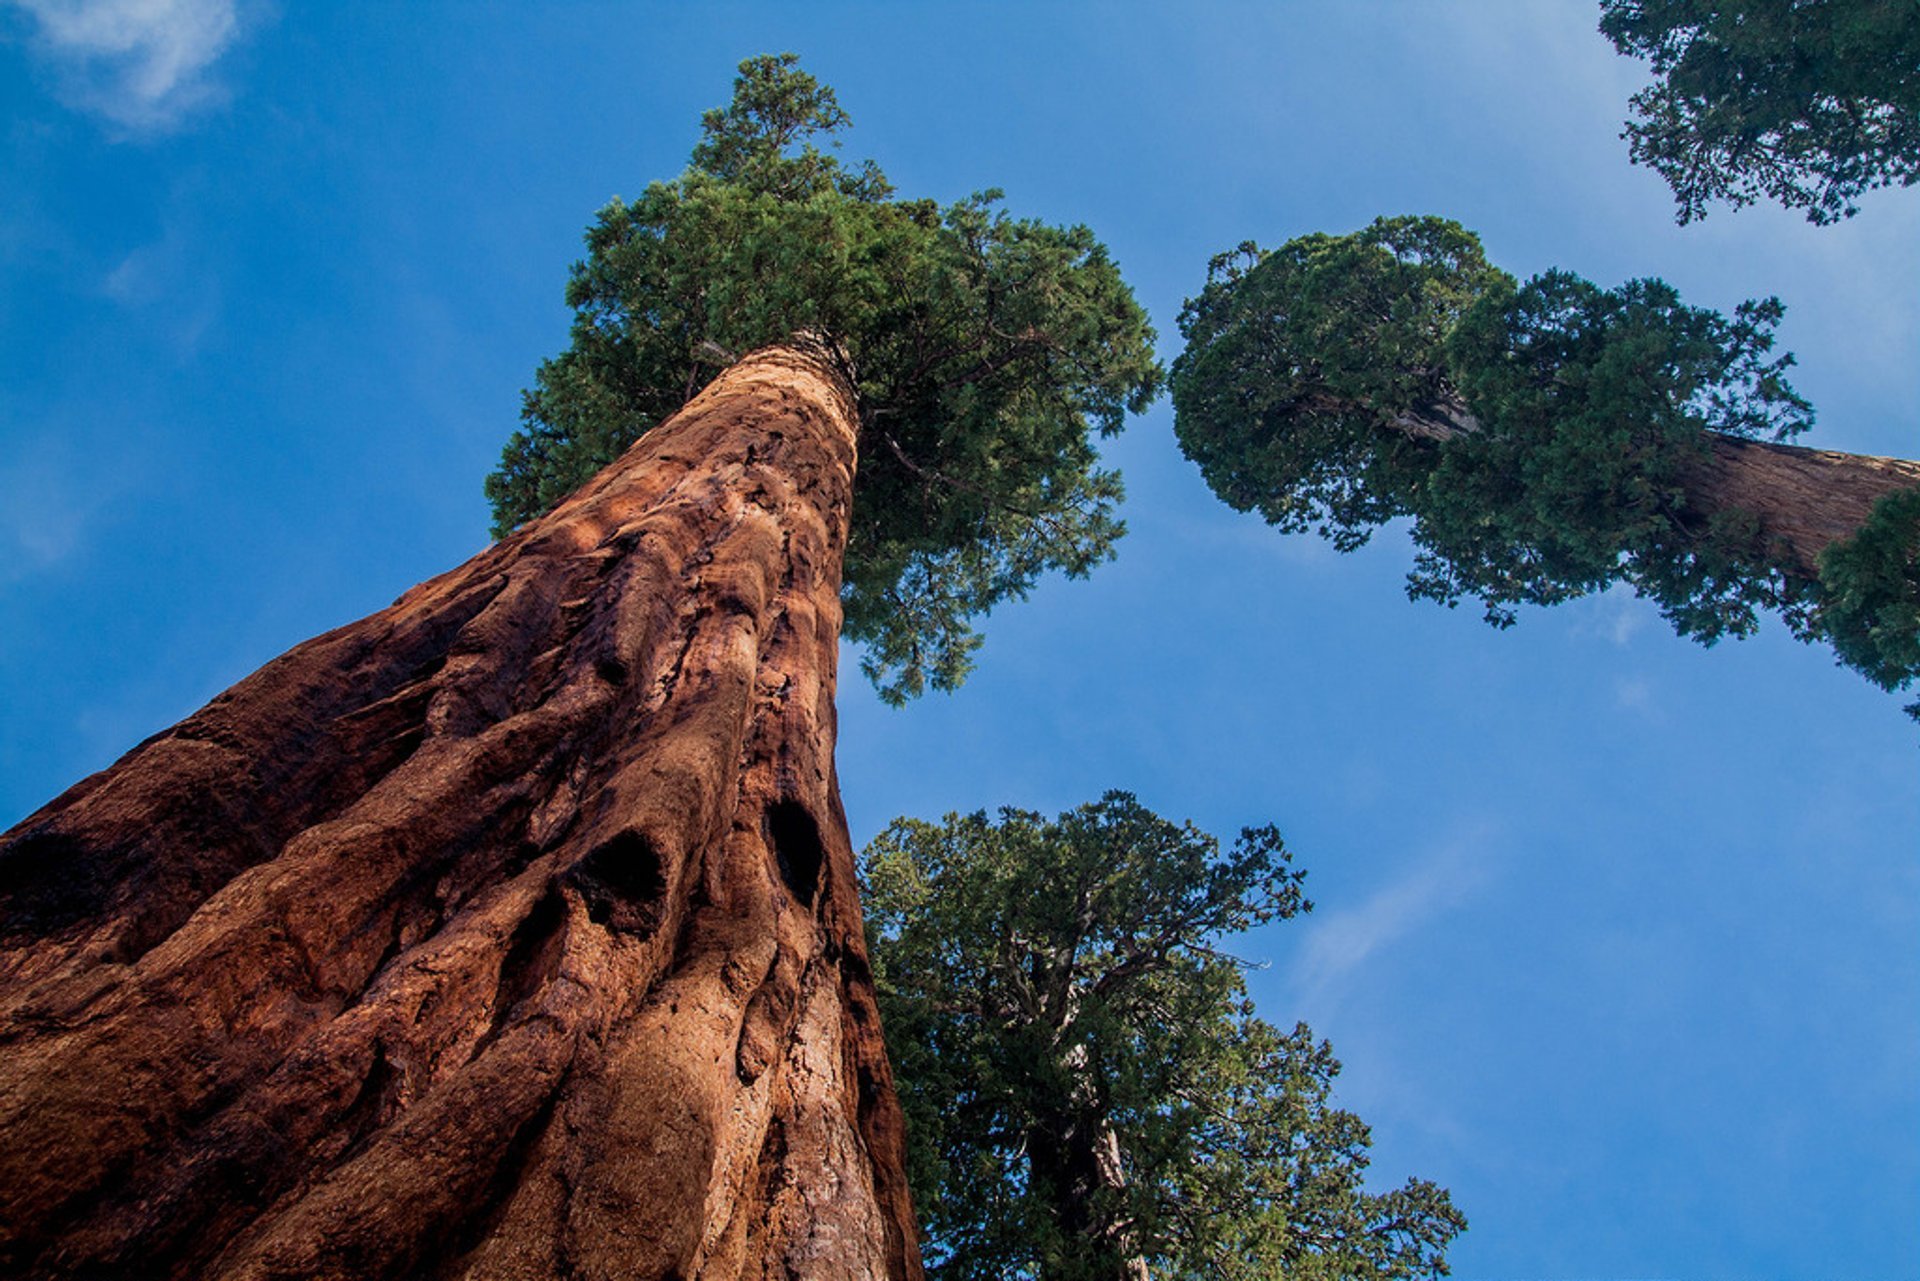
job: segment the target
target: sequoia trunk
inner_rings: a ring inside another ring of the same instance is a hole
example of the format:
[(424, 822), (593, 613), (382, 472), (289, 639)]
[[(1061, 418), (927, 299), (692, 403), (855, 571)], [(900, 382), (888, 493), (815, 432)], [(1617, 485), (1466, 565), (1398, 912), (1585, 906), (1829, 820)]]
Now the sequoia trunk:
[(1703, 514), (1734, 507), (1754, 513), (1774, 552), (1800, 577), (1817, 578), (1819, 554), (1829, 546), (1859, 532), (1880, 499), (1897, 490), (1920, 486), (1920, 462), (1752, 441), (1714, 434), (1709, 439), (1711, 453), (1687, 472), (1687, 494), (1690, 506)]
[[(1754, 514), (1773, 553), (1796, 576), (1810, 580), (1818, 578), (1820, 552), (1859, 531), (1880, 499), (1893, 492), (1920, 486), (1920, 462), (1751, 440), (1708, 431), (1706, 451), (1683, 469), (1682, 477), (1688, 518), (1703, 523), (1716, 512), (1737, 508)], [(1408, 435), (1444, 443), (1479, 432), (1480, 424), (1457, 397), (1449, 397), (1420, 411), (1401, 414), (1393, 426)]]
[(832, 757), (839, 584), (856, 454), (852, 393), (827, 353), (799, 343), (750, 355), (551, 514), (368, 618), (300, 645), (0, 837), (0, 1274), (43, 1277), (308, 1278), (915, 1277), (920, 1271), (901, 1155), (901, 1122), (881, 1044)]

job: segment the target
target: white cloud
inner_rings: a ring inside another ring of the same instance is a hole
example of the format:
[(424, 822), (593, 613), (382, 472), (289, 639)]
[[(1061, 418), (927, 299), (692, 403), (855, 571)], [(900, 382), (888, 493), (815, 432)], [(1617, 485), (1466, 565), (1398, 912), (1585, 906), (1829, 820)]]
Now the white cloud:
[(118, 125), (141, 131), (165, 130), (179, 123), (187, 114), (219, 97), (219, 87), (208, 77), (213, 65), (237, 37), (240, 25), (234, 0), (0, 0), (28, 13), (36, 21), (35, 45), (64, 76), (66, 93), (74, 105), (98, 113)]
[(1613, 691), (1615, 707), (1655, 721), (1661, 720), (1662, 706), (1656, 699), (1654, 686), (1645, 676), (1634, 675), (1615, 678)]
[(222, 303), (219, 277), (194, 251), (194, 240), (177, 225), (170, 225), (162, 239), (134, 250), (101, 280), (101, 291), (109, 298), (140, 317), (151, 335), (165, 339), (181, 357), (190, 357), (197, 352), (201, 339), (219, 317)]
[(156, 263), (160, 247), (149, 245), (133, 251), (104, 279), (102, 287), (107, 296), (124, 305), (142, 305), (154, 301), (158, 295)]
[(1356, 907), (1324, 914), (1316, 913), (1308, 925), (1294, 973), (1295, 1002), (1302, 1010), (1323, 1010), (1336, 1002), (1352, 978), (1377, 954), (1470, 897), (1488, 878), (1490, 870), (1485, 854), (1493, 836), (1484, 824), (1467, 831), (1437, 847)]
[(1603, 592), (1572, 605), (1576, 632), (1601, 636), (1616, 647), (1625, 647), (1650, 624), (1660, 620), (1655, 605), (1640, 596), (1633, 587), (1625, 583), (1616, 582)]
[(0, 493), (8, 497), (0, 507), (0, 585), (5, 585), (57, 567), (83, 548), (120, 488), (113, 476), (88, 476), (73, 450), (54, 440), (30, 440), (0, 463)]

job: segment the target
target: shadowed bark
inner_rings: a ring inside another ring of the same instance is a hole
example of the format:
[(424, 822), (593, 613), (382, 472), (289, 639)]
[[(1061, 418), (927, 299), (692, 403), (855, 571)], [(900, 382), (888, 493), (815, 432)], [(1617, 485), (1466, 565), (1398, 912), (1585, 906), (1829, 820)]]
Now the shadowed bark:
[(1151, 1271), (1140, 1253), (1135, 1224), (1123, 1208), (1127, 1181), (1118, 1135), (1107, 1118), (1093, 1107), (1062, 1111), (1039, 1120), (1025, 1136), (1034, 1185), (1046, 1190), (1055, 1229), (1077, 1252), (1070, 1274), (1085, 1281), (1151, 1281)]
[(920, 1269), (902, 1165), (901, 1122), (881, 1044), (832, 757), (838, 593), (856, 453), (852, 393), (827, 354), (796, 344), (751, 354), (552, 513), (373, 616), (300, 645), (0, 837), (0, 1274), (32, 1277), (307, 1278), (918, 1277)]

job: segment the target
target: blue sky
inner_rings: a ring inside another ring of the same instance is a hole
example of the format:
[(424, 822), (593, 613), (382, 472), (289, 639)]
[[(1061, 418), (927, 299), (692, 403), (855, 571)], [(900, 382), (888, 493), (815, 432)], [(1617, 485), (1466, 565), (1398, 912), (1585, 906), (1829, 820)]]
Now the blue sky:
[[(1759, 208), (1676, 228), (1664, 187), (1627, 163), (1618, 124), (1641, 71), (1610, 51), (1590, 3), (1338, 4), (283, 5), (219, 0), (0, 0), (0, 824), (10, 823), (302, 638), (369, 612), (484, 545), (482, 490), (534, 365), (565, 342), (562, 282), (593, 210), (683, 166), (702, 109), (723, 103), (738, 59), (790, 48), (841, 94), (851, 155), (875, 157), (905, 194), (949, 198), (1000, 185), (1013, 212), (1094, 226), (1151, 310), (1171, 359), (1178, 307), (1222, 248), (1360, 226), (1380, 213), (1444, 213), (1479, 231), (1495, 261), (1521, 274), (1561, 265), (1603, 283), (1661, 275), (1703, 306), (1778, 293), (1824, 447), (1911, 456), (1920, 451), (1920, 196), (1884, 192), (1835, 229)], [(990, 621), (981, 670), (961, 692), (890, 712), (852, 677), (842, 690), (841, 781), (857, 841), (893, 818), (1010, 804), (1054, 813), (1117, 786), (1219, 833), (1273, 820), (1299, 852), (1318, 911), (1242, 944), (1265, 1017), (1312, 1022), (1347, 1063), (1340, 1098), (1373, 1123), (1381, 1182), (1418, 1174), (1448, 1185), (1474, 1224), (1452, 1255), (1460, 1278), (1913, 1278), (1920, 1262), (1920, 734), (1890, 697), (1780, 631), (1709, 650), (1675, 639), (1647, 606), (1619, 593), (1527, 615), (1507, 633), (1402, 595), (1409, 548), (1398, 530), (1351, 557), (1226, 511), (1179, 456), (1162, 403), (1108, 449), (1129, 480), (1129, 538), (1089, 582), (1052, 582)]]

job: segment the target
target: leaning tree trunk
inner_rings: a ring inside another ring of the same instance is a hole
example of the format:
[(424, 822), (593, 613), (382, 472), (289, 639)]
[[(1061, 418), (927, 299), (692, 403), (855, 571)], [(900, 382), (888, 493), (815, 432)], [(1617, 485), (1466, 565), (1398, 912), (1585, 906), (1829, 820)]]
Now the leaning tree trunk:
[[(1818, 580), (1820, 556), (1829, 546), (1859, 533), (1879, 501), (1892, 493), (1920, 486), (1920, 461), (1750, 440), (1708, 430), (1705, 451), (1686, 460), (1679, 475), (1687, 521), (1703, 527), (1716, 513), (1736, 509), (1755, 516), (1770, 552), (1789, 573), (1806, 580)], [(1476, 434), (1482, 426), (1455, 395), (1418, 411), (1401, 414), (1392, 425), (1408, 436), (1445, 443)]]
[(1747, 440), (1717, 434), (1709, 437), (1710, 454), (1692, 464), (1685, 473), (1689, 506), (1702, 515), (1731, 508), (1749, 511), (1759, 519), (1760, 528), (1775, 554), (1800, 578), (1818, 578), (1820, 553), (1834, 543), (1854, 536), (1866, 523), (1877, 503), (1888, 494), (1920, 485), (1920, 462)]
[(0, 1275), (37, 1277), (308, 1278), (915, 1277), (920, 1272), (901, 1156), (901, 1120), (882, 1049), (832, 756), (839, 583), (856, 453), (851, 392), (825, 353), (790, 345), (750, 355), (553, 513), (375, 615), (299, 646), (0, 837)]

